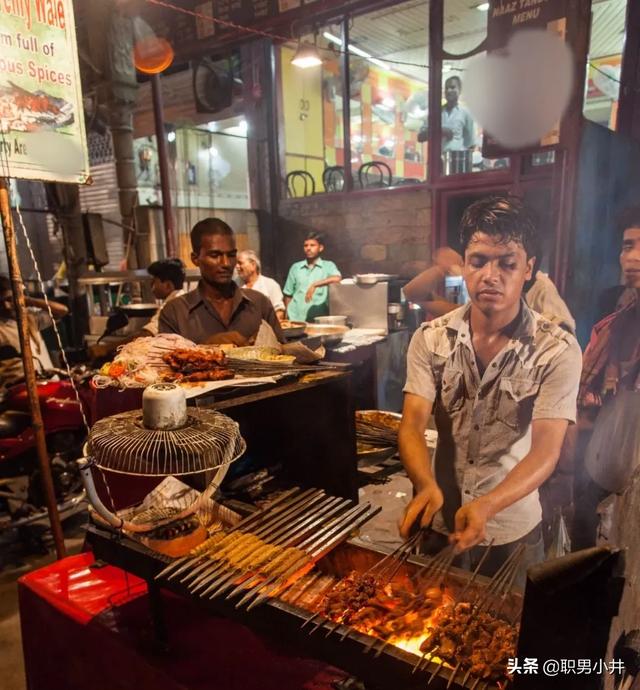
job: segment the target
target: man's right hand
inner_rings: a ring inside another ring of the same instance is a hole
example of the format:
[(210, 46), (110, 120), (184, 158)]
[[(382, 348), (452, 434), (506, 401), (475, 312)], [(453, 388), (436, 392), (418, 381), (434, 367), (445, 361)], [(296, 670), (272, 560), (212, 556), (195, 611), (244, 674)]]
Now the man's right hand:
[(450, 247), (445, 246), (436, 250), (434, 257), (434, 263), (447, 275), (461, 275), (462, 269), (464, 262), (463, 258), (460, 254)]
[(400, 526), (400, 535), (405, 539), (409, 537), (412, 525), (418, 520), (420, 527), (425, 527), (430, 524), (434, 516), (442, 507), (444, 501), (442, 492), (434, 481), (424, 488), (419, 490), (407, 507)]
[(450, 127), (443, 126), (441, 129), (441, 133), (444, 140), (449, 141), (453, 138), (453, 131)]

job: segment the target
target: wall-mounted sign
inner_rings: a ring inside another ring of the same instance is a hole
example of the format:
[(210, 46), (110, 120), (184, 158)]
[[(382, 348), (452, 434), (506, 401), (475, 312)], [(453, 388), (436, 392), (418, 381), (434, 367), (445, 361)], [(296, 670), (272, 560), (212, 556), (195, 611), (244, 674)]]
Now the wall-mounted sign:
[(72, 0), (10, 0), (0, 2), (0, 176), (72, 183), (86, 183), (88, 176), (88, 162)]

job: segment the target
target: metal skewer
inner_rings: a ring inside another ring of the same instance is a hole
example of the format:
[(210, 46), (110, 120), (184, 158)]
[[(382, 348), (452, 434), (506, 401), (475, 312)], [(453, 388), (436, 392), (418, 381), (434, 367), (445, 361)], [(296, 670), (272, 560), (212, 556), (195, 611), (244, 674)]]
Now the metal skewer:
[[(303, 521), (297, 526), (288, 526), (275, 535), (270, 541), (270, 545), (286, 547), (294, 546), (307, 533), (312, 529), (320, 525), (329, 518), (341, 511), (350, 503), (347, 499), (332, 498), (310, 515), (298, 519)], [(258, 569), (269, 559), (268, 555), (264, 559), (256, 561), (255, 554), (248, 553), (232, 572), (227, 572), (217, 578), (206, 590), (202, 592), (202, 596), (209, 594), (210, 599), (223, 593), (231, 587), (236, 579), (243, 575), (249, 576)]]
[[(281, 515), (278, 519), (251, 532), (250, 536), (262, 541), (264, 545), (273, 544), (273, 540), (306, 520), (305, 512), (310, 506), (319, 502), (327, 504), (336, 500), (321, 494), (317, 496), (312, 496), (309, 500), (295, 506)], [(246, 551), (252, 553), (251, 545), (246, 543), (231, 548), (220, 556), (208, 571), (200, 575), (190, 586), (192, 593), (208, 585), (212, 579), (219, 578), (223, 572), (228, 571), (231, 566), (231, 562), (237, 554)], [(318, 509), (317, 505), (314, 510)]]
[[(366, 503), (364, 513), (360, 510), (362, 506), (357, 506), (358, 510), (348, 524), (341, 523), (328, 533), (320, 540), (316, 542), (316, 548), (309, 546), (310, 553), (306, 558), (307, 563), (313, 564), (327, 553), (353, 530), (359, 527), (381, 511), (381, 507), (372, 507)], [(305, 559), (301, 559), (273, 582), (264, 582), (265, 588), (258, 587), (257, 592), (253, 590), (236, 604), (236, 608), (256, 594), (259, 594), (248, 606), (246, 610), (250, 610), (270, 597), (283, 586), (286, 586), (287, 580), (305, 565)]]
[(216, 568), (218, 563), (227, 553), (232, 553), (239, 548), (245, 548), (247, 539), (254, 537), (261, 537), (269, 534), (271, 530), (283, 523), (302, 510), (311, 503), (321, 500), (323, 492), (311, 489), (304, 492), (293, 499), (291, 503), (285, 505), (274, 515), (269, 515), (264, 522), (250, 532), (245, 532), (240, 538), (241, 544), (232, 542), (208, 555), (204, 567), (198, 567), (181, 578), (179, 582), (191, 581), (192, 585), (207, 575), (201, 571)]
[[(196, 557), (187, 555), (172, 562), (156, 575), (154, 579), (159, 579), (166, 576), (178, 566), (180, 572), (188, 567), (188, 562), (194, 560), (199, 560), (200, 556)], [(227, 534), (230, 534), (243, 528), (251, 524), (261, 516), (265, 514), (267, 510), (261, 510), (247, 516), (238, 522)], [(275, 508), (278, 513), (283, 508), (279, 505), (300, 490), (298, 486), (286, 491), (273, 501), (269, 509), (272, 512)], [(175, 573), (172, 577), (171, 579), (175, 577)]]

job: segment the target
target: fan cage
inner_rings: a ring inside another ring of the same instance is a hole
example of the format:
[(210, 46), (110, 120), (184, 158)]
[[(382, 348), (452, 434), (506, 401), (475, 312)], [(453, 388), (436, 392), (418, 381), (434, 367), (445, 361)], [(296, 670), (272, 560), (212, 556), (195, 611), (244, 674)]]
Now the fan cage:
[(143, 426), (141, 410), (122, 413), (97, 421), (90, 432), (88, 443), (88, 455), (99, 468), (121, 474), (154, 477), (171, 475), (178, 476), (197, 474), (227, 466), (240, 457), (246, 450), (246, 444), (240, 433), (237, 423), (219, 412), (189, 408), (186, 426), (176, 430), (152, 430)]

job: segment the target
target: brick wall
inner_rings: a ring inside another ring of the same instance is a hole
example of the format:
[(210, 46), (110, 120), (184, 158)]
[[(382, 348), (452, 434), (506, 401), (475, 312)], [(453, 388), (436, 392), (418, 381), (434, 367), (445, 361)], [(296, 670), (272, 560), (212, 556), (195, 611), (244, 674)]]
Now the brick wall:
[(380, 272), (412, 277), (429, 265), (431, 253), (431, 192), (424, 188), (413, 188), (374, 192), (367, 192), (291, 199), (281, 202), (277, 236), (277, 273), (282, 281), (291, 262), (303, 259), (302, 245), (305, 234), (312, 230), (322, 232), (326, 238), (325, 256), (335, 261), (345, 277), (360, 272)]

